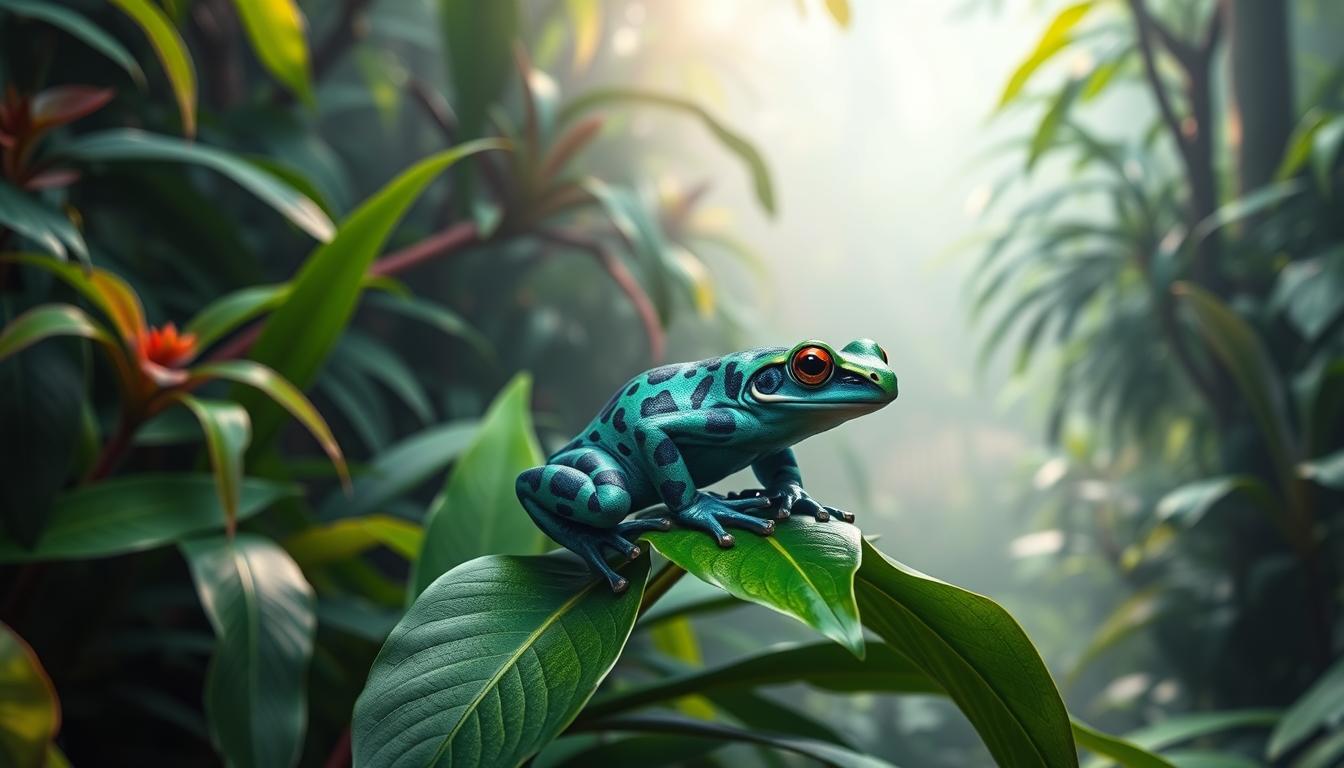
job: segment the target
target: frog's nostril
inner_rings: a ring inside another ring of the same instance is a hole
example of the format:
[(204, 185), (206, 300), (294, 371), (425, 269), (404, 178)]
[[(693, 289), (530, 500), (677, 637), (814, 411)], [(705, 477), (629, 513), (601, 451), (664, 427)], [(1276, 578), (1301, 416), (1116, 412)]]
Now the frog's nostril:
[(870, 373), (870, 377), (874, 382), (878, 382), (879, 378), (878, 374), (874, 373)]

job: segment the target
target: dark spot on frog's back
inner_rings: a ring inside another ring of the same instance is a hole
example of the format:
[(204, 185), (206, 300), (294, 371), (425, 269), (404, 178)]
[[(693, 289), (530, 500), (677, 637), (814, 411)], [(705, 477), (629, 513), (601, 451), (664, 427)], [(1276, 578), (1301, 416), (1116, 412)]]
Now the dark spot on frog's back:
[(555, 511), (560, 515), (566, 517), (573, 517), (573, 510), (568, 504), (558, 503), (555, 506)]
[(540, 467), (527, 470), (520, 475), (520, 480), (525, 481), (533, 491), (539, 490), (542, 480), (543, 471)]
[(599, 513), (601, 508), (596, 492), (588, 496), (587, 506), (590, 512)]
[(588, 440), (594, 443), (600, 442), (601, 434), (595, 430), (590, 432), (588, 436)]
[(552, 493), (563, 498), (572, 500), (576, 498), (581, 487), (581, 483), (570, 471), (560, 471), (552, 476), (549, 486)]
[(735, 431), (736, 425), (732, 413), (728, 411), (720, 410), (711, 410), (706, 413), (705, 429), (708, 433), (719, 434), (731, 434)]
[(641, 416), (646, 417), (662, 414), (678, 412), (678, 409), (672, 396), (669, 391), (663, 391), (654, 397), (646, 398), (641, 405)]
[(624, 443), (619, 443), (617, 446), (619, 452), (624, 456), (630, 456), (632, 452), (628, 445)]
[(743, 382), (744, 377), (742, 373), (738, 371), (736, 362), (730, 362), (725, 366), (724, 381), (724, 392), (726, 397), (730, 400), (735, 400), (739, 395)]
[(623, 433), (627, 430), (627, 426), (625, 419), (625, 408), (618, 408), (613, 415), (613, 425), (618, 432)]
[(722, 366), (722, 359), (716, 357), (703, 361), (703, 364), (706, 370), (711, 372), (716, 371)]
[(693, 409), (699, 409), (707, 396), (713, 383), (713, 376), (707, 376), (701, 380), (692, 394), (690, 401)]
[(608, 485), (617, 487), (625, 490), (627, 487), (624, 475), (620, 471), (609, 469), (600, 472), (593, 476), (592, 480), (595, 486), (604, 486)]
[(639, 385), (637, 382), (633, 384), (626, 390), (625, 395), (628, 396), (635, 394), (639, 387)]
[(655, 385), (663, 383), (675, 377), (681, 369), (681, 365), (667, 365), (651, 370), (647, 375), (648, 384)]
[(687, 368), (684, 374), (684, 378), (690, 379), (695, 377), (697, 372), (696, 367), (692, 366)]

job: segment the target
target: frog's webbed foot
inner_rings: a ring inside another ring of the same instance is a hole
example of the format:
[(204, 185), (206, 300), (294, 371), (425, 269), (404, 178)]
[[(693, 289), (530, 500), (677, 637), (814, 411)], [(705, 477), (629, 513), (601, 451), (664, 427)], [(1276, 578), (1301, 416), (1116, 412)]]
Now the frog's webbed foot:
[(856, 517), (846, 510), (820, 504), (798, 485), (790, 485), (769, 493), (775, 504), (774, 509), (778, 518), (784, 518), (795, 512), (810, 515), (820, 522), (826, 522), (833, 517), (844, 522), (853, 523)]
[(775, 525), (773, 520), (763, 519), (751, 512), (769, 508), (771, 502), (767, 497), (727, 498), (700, 492), (690, 505), (675, 513), (677, 522), (686, 527), (702, 530), (714, 536), (720, 547), (727, 548), (734, 546), (733, 536), (726, 531), (725, 526), (745, 529), (761, 535), (768, 535), (774, 532)]

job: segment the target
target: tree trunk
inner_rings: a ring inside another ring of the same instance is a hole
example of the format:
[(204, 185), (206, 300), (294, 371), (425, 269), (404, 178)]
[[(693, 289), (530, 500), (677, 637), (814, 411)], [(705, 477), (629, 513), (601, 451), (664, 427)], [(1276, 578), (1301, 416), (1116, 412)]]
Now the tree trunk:
[(1283, 0), (1222, 0), (1228, 26), (1232, 92), (1232, 117), (1240, 126), (1240, 142), (1237, 150), (1240, 191), (1245, 194), (1271, 181), (1281, 160), (1294, 121), (1292, 71), (1288, 29), (1289, 4)]

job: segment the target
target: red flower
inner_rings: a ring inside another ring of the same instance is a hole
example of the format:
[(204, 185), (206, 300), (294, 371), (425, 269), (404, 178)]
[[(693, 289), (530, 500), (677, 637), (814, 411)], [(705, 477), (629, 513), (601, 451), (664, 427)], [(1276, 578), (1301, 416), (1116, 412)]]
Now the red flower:
[(179, 334), (175, 324), (170, 322), (159, 328), (152, 328), (141, 332), (137, 341), (137, 352), (141, 359), (168, 368), (175, 368), (190, 360), (195, 352), (196, 335), (191, 333)]

